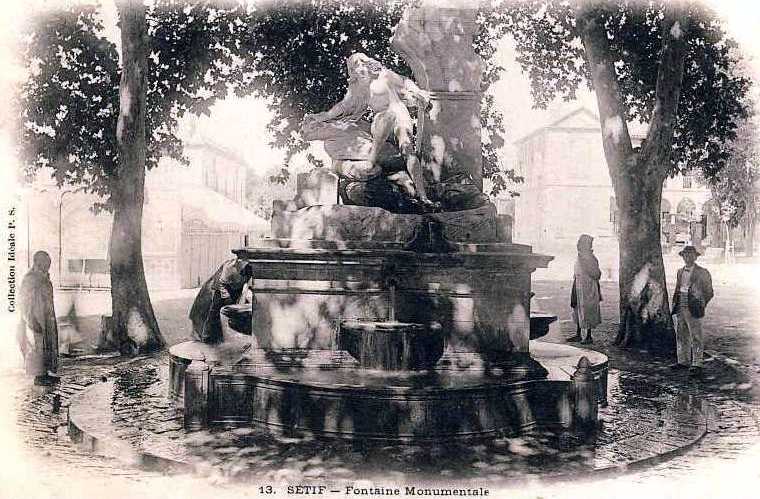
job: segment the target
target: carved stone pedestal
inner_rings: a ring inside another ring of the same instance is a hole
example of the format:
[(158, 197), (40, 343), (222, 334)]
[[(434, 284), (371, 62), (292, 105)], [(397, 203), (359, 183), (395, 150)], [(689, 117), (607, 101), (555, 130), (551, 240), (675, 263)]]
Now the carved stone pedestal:
[(393, 213), (378, 207), (335, 205), (316, 205), (293, 211), (289, 210), (277, 210), (273, 213), (272, 226), (272, 237), (283, 239), (343, 241), (376, 241), (405, 243), (412, 239), (416, 227), (425, 222), (426, 217), (443, 224), (445, 237), (451, 241), (481, 243), (509, 242), (509, 240), (499, 240), (498, 236), (495, 207), (491, 202), (479, 208), (454, 212), (446, 212), (423, 215)]

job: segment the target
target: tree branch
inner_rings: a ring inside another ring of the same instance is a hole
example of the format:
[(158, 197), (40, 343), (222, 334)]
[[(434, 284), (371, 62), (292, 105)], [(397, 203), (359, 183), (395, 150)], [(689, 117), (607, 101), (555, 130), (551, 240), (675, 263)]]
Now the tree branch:
[(576, 26), (584, 47), (586, 59), (591, 69), (593, 85), (598, 104), (604, 151), (613, 184), (617, 184), (617, 180), (624, 170), (636, 163), (629, 160), (633, 157), (633, 149), (627, 124), (622, 95), (618, 84), (617, 75), (604, 22), (607, 16), (605, 1), (591, 0), (586, 2), (581, 2), (576, 9)]
[(690, 21), (687, 10), (681, 1), (666, 2), (665, 13), (662, 25), (662, 35), (663, 45), (660, 56), (655, 95), (655, 105), (647, 137), (641, 152), (642, 163), (656, 166), (664, 179), (668, 169), (672, 147), (674, 130), (677, 119), (677, 113), (683, 79), (684, 67), (687, 49), (686, 37)]

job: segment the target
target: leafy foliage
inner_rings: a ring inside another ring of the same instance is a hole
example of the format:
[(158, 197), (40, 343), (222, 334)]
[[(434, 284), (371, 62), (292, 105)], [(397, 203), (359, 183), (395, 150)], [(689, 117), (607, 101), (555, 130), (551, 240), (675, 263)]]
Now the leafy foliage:
[[(288, 151), (276, 180), (283, 181), (288, 177), (287, 161), (308, 147), (297, 132), (304, 114), (322, 111), (341, 99), (346, 87), (345, 58), (355, 51), (365, 51), (402, 75), (411, 75), (408, 66), (389, 46), (393, 30), (410, 0), (364, 0), (355, 2), (268, 0), (249, 8), (237, 2), (181, 2), (157, 0), (147, 13), (150, 42), (147, 100), (147, 168), (155, 167), (161, 155), (185, 161), (176, 131), (178, 120), (187, 113), (206, 114), (216, 99), (226, 97), (231, 89), (239, 96), (254, 95), (267, 98), (274, 116), (269, 125), (276, 146)], [(58, 183), (81, 184), (107, 199), (111, 187), (110, 178), (119, 166), (114, 132), (118, 110), (119, 61), (115, 46), (104, 37), (96, 7), (72, 6), (36, 18), (23, 45), (23, 56), (34, 73), (21, 92), (24, 128), (21, 140), (30, 173), (42, 166), (53, 166)], [(499, 161), (499, 150), (503, 145), (504, 121), (487, 90), (503, 69), (494, 62), (497, 41), (508, 33), (515, 38), (519, 61), (531, 79), (535, 106), (543, 107), (558, 95), (571, 100), (580, 86), (590, 82), (582, 46), (576, 34), (573, 7), (562, 0), (531, 0), (522, 2), (482, 3), (477, 20), (480, 28), (474, 45), (484, 61), (482, 110), (484, 177), (492, 179), (493, 194), (522, 179)], [(715, 178), (730, 158), (725, 144), (733, 138), (737, 121), (746, 116), (744, 97), (750, 81), (740, 73), (736, 45), (727, 37), (715, 15), (703, 6), (692, 6), (695, 20), (688, 30), (689, 46), (670, 173), (698, 168), (708, 180)], [(628, 119), (648, 122), (652, 115), (661, 36), (662, 2), (622, 2), (607, 4), (606, 21)]]
[(758, 127), (753, 121), (748, 119), (741, 123), (734, 140), (732, 140), (728, 149), (729, 158), (725, 166), (718, 175), (713, 178), (711, 185), (712, 196), (719, 208), (721, 218), (732, 228), (737, 227), (743, 221), (750, 218), (754, 219), (760, 210), (760, 195), (757, 183), (760, 178), (760, 145), (758, 141)]
[(109, 177), (115, 170), (118, 160), (118, 148), (116, 142), (116, 125), (119, 107), (119, 77), (118, 56), (114, 45), (101, 36), (102, 25), (94, 7), (75, 7), (52, 12), (35, 19), (22, 47), (22, 55), (30, 68), (32, 76), (22, 89), (20, 107), (22, 124), (20, 142), (29, 174), (41, 167), (52, 167), (57, 183), (80, 184), (89, 186), (88, 190), (102, 196), (107, 196), (110, 189)]
[(283, 181), (288, 178), (287, 164), (292, 156), (308, 148), (308, 143), (302, 140), (298, 133), (304, 115), (325, 110), (342, 99), (347, 83), (345, 60), (353, 52), (362, 51), (381, 61), (391, 69), (408, 76), (410, 72), (401, 59), (390, 47), (391, 30), (401, 17), (405, 4), (397, 1), (389, 3), (379, 0), (343, 3), (321, 0), (294, 2), (283, 0), (271, 0), (257, 4), (247, 20), (248, 30), (241, 38), (240, 55), (244, 62), (237, 68), (235, 93), (239, 95), (255, 95), (268, 98), (273, 116), (268, 128), (274, 139), (273, 146), (286, 149), (284, 163), (276, 180)]
[[(346, 57), (357, 51), (365, 52), (400, 74), (411, 77), (411, 72), (403, 60), (390, 46), (393, 30), (411, 0), (367, 0), (348, 2), (321, 0), (294, 2), (286, 0), (275, 0), (259, 5), (249, 18), (249, 32), (243, 39), (242, 56), (245, 61), (240, 68), (236, 92), (240, 95), (253, 94), (269, 98), (274, 117), (268, 129), (275, 138), (275, 146), (287, 149), (287, 154), (278, 180), (287, 179), (287, 162), (292, 155), (305, 150), (309, 145), (299, 137), (298, 130), (304, 114), (319, 112), (329, 108), (343, 97), (347, 86)], [(486, 95), (481, 105), (481, 121), (484, 129), (483, 152), (484, 176), (492, 180), (494, 194), (508, 187), (508, 182), (520, 182), (520, 177), (500, 163), (498, 151), (503, 145), (503, 117), (496, 107), (492, 96)], [(501, 13), (484, 3), (478, 16), (479, 30), (474, 46), (485, 63), (482, 81), (484, 94), (503, 69), (493, 62), (497, 42), (505, 32), (499, 26)], [(315, 164), (317, 159), (308, 157)]]
[[(288, 178), (287, 160), (308, 147), (297, 132), (304, 114), (322, 111), (341, 99), (346, 87), (345, 59), (356, 50), (366, 52), (401, 74), (410, 76), (410, 70), (390, 46), (392, 31), (410, 0), (365, 0), (358, 2), (269, 0), (248, 8), (237, 2), (181, 2), (158, 0), (150, 6), (147, 17), (151, 51), (148, 60), (147, 105), (147, 168), (154, 168), (163, 155), (186, 163), (176, 130), (179, 120), (186, 114), (207, 114), (216, 99), (227, 97), (229, 90), (240, 96), (253, 95), (267, 98), (274, 116), (269, 125), (276, 146), (287, 150), (285, 162), (275, 180), (283, 181)], [(119, 166), (115, 135), (118, 107), (119, 61), (115, 45), (105, 38), (96, 8), (89, 6), (70, 6), (35, 19), (25, 40), (23, 56), (28, 66), (40, 69), (22, 88), (20, 108), (24, 110), (21, 142), (29, 174), (44, 166), (53, 166), (57, 183), (80, 184), (109, 201), (113, 177)], [(482, 106), (484, 174), (492, 179), (495, 192), (521, 179), (499, 163), (498, 150), (503, 144), (504, 121), (491, 96), (486, 96)], [(484, 91), (497, 79), (501, 68), (492, 63), (496, 40), (503, 35), (498, 11), (482, 9), (479, 19), (481, 29), (475, 44), (486, 63), (483, 78)]]
[[(28, 175), (42, 167), (51, 166), (58, 184), (79, 184), (105, 199), (96, 208), (110, 207), (110, 195), (119, 166), (116, 130), (119, 107), (119, 57), (115, 45), (105, 37), (96, 7), (76, 5), (56, 10), (34, 19), (24, 39), (22, 56), (33, 74), (20, 91), (21, 127), (20, 143)], [(243, 25), (245, 10), (237, 3), (211, 8), (205, 4), (185, 5), (168, 1), (155, 3), (148, 13), (148, 34), (151, 50), (148, 60), (146, 100), (147, 168), (154, 168), (163, 155), (185, 162), (181, 141), (175, 133), (180, 118), (186, 113), (207, 114), (214, 101), (227, 95), (227, 80), (230, 76), (239, 30)]]
[[(680, 98), (670, 174), (680, 171), (700, 170), (707, 179), (714, 178), (728, 162), (728, 151), (725, 145), (734, 137), (737, 124), (748, 114), (745, 97), (751, 81), (742, 74), (737, 46), (726, 34), (718, 18), (706, 6), (691, 5), (692, 24), (682, 35), (688, 37), (688, 49)], [(573, 5), (563, 0), (531, 0), (507, 5), (503, 21), (508, 32), (515, 38), (519, 62), (531, 79), (533, 96), (536, 106), (542, 107), (558, 96), (571, 100), (582, 85), (591, 86), (590, 70), (584, 58), (584, 50), (576, 32)], [(626, 0), (604, 4), (604, 20), (628, 120), (649, 123), (655, 104), (655, 92), (662, 38), (663, 1), (640, 2)]]

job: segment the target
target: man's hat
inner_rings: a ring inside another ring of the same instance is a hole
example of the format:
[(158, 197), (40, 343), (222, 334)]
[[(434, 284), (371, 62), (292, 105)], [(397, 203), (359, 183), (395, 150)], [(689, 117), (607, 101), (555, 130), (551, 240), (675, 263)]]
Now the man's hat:
[(701, 256), (701, 253), (697, 250), (695, 246), (691, 245), (687, 245), (678, 253), (681, 257), (682, 256), (686, 253), (692, 253), (696, 255), (697, 256)]

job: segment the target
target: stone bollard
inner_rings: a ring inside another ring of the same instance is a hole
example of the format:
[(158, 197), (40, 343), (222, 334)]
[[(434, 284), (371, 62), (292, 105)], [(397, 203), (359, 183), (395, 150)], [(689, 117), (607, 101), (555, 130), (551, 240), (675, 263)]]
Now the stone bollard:
[(184, 394), (184, 426), (186, 430), (196, 430), (208, 427), (209, 378), (210, 368), (206, 362), (199, 360), (193, 360), (187, 367), (185, 371)]
[(598, 413), (598, 403), (596, 385), (590, 362), (587, 357), (584, 356), (579, 360), (577, 368), (572, 377), (574, 403), (573, 426), (582, 433), (587, 434), (593, 433), (597, 429)]

